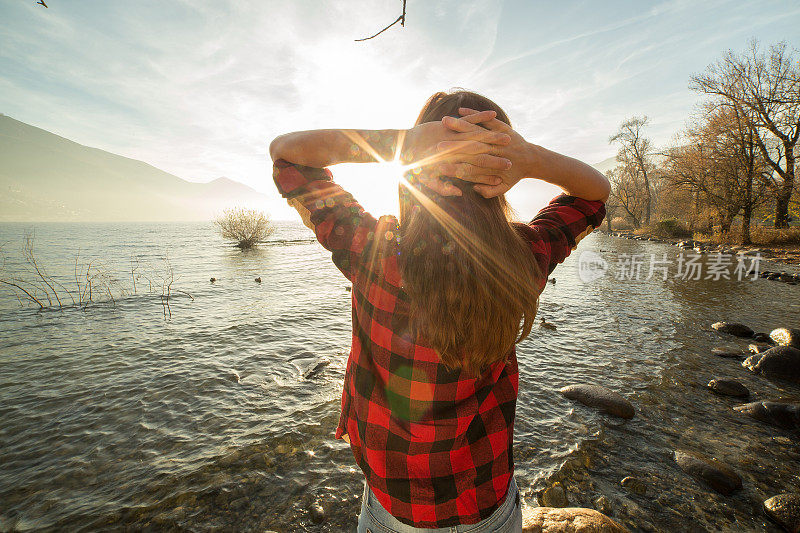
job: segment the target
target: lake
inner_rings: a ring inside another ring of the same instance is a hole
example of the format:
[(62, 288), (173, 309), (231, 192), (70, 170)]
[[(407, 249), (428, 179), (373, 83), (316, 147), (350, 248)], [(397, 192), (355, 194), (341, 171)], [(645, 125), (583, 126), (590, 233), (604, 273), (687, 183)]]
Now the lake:
[[(65, 287), (74, 287), (77, 256), (79, 280), (90, 263), (116, 300), (111, 304), (95, 283), (93, 302), (84, 307), (40, 311), (34, 306), (21, 306), (10, 291), (0, 291), (0, 449), (0, 530), (151, 530), (354, 531), (364, 481), (345, 442), (333, 440), (350, 337), (350, 284), (333, 266), (327, 253), (300, 223), (278, 223), (270, 242), (245, 253), (223, 242), (211, 224), (1, 224), (0, 239), (6, 258), (0, 278), (18, 276), (24, 267), (20, 252), (25, 233), (34, 229), (38, 262)], [(570, 505), (592, 507), (601, 495), (611, 503), (610, 515), (635, 531), (779, 531), (761, 512), (762, 500), (800, 485), (800, 450), (796, 435), (749, 420), (730, 408), (740, 402), (710, 394), (704, 385), (713, 377), (736, 377), (751, 390), (753, 399), (800, 399), (800, 386), (763, 379), (743, 369), (737, 360), (711, 356), (713, 346), (746, 347), (748, 343), (710, 330), (718, 320), (738, 321), (765, 333), (777, 327), (800, 327), (800, 287), (767, 280), (687, 280), (676, 278), (678, 247), (609, 236), (595, 232), (557, 269), (542, 295), (539, 314), (558, 329), (537, 328), (519, 345), (520, 389), (515, 427), (516, 478), (528, 505), (536, 505), (536, 492), (558, 478), (566, 488)], [(731, 465), (744, 479), (744, 489), (728, 498), (711, 491), (680, 471), (671, 456), (679, 448), (711, 454)], [(573, 383), (598, 383), (619, 391), (637, 406), (636, 418), (622, 423), (562, 397), (557, 389)], [(670, 276), (619, 280), (614, 270), (627, 257), (667, 254)], [(607, 274), (594, 281), (582, 282), (576, 265), (581, 251), (594, 251), (610, 265)], [(619, 483), (628, 474), (642, 479), (649, 488), (645, 496), (630, 495)], [(168, 308), (161, 294), (167, 280), (172, 280)]]

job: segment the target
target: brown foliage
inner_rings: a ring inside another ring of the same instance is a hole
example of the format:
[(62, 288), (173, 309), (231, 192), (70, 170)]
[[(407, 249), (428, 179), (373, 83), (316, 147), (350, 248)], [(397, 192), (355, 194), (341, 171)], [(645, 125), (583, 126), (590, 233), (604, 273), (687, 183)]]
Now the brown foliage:
[(238, 247), (244, 249), (250, 248), (272, 234), (275, 228), (264, 213), (254, 209), (238, 208), (231, 208), (226, 210), (214, 222), (219, 229), (223, 238), (236, 242)]

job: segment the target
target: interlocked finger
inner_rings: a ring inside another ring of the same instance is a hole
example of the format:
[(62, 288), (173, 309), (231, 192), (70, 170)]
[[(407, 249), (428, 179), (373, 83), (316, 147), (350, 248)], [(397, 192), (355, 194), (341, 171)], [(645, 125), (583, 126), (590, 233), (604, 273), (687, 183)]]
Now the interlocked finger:
[(450, 115), (442, 117), (442, 123), (450, 129), (460, 132), (467, 132), (474, 131), (477, 129), (485, 129), (475, 125), (479, 122), (489, 121), (497, 115), (494, 111), (485, 111), (472, 113), (469, 118), (465, 117), (460, 118), (449, 116)]
[(478, 112), (476, 111), (470, 114), (461, 116), (461, 120), (468, 122), (472, 124), (476, 124), (490, 120), (496, 118), (497, 114), (494, 110), (490, 110)]
[(467, 163), (445, 163), (439, 166), (440, 173), (445, 176), (454, 177), (462, 180), (480, 184), (497, 185), (502, 184), (502, 179), (495, 175), (487, 174), (486, 169)]
[(471, 140), (462, 141), (461, 139), (457, 141), (443, 141), (438, 143), (437, 149), (442, 157), (447, 156), (449, 154), (463, 154), (467, 155), (488, 154), (494, 149), (494, 145), (488, 144), (483, 142)]
[(491, 174), (495, 174), (499, 171), (503, 171), (508, 170), (511, 166), (511, 161), (505, 158), (492, 155), (485, 153), (475, 155), (467, 154), (451, 153), (439, 159), (446, 163), (466, 163), (482, 169), (482, 173)]
[(498, 131), (493, 131), (480, 126), (467, 122), (463, 119), (457, 119), (448, 116), (443, 118), (442, 122), (445, 127), (457, 133), (458, 140), (476, 140), (491, 144), (506, 145), (511, 142), (511, 137), (504, 132)]
[[(511, 126), (497, 119), (495, 113), (495, 117), (485, 120), (480, 121), (481, 124), (493, 131), (504, 132), (512, 130)], [(462, 114), (461, 120), (466, 120), (480, 113), (475, 110), (468, 108), (459, 108), (459, 113)]]

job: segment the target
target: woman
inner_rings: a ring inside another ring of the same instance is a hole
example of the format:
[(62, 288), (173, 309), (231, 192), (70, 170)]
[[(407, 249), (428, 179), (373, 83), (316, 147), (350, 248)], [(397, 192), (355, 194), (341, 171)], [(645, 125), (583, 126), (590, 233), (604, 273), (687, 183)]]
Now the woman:
[[(358, 531), (521, 531), (520, 496), (513, 475), (512, 441), (518, 378), (515, 345), (531, 331), (540, 293), (548, 275), (603, 218), (610, 185), (603, 175), (585, 164), (527, 142), (513, 130), (505, 113), (493, 102), (473, 92), (459, 91), (432, 95), (411, 130), (320, 130), (290, 133), (276, 138), (270, 146), (276, 186), (332, 255), (333, 262), (352, 283), (353, 337), (344, 381), (341, 416), (335, 437), (347, 440), (366, 480)], [(400, 187), (400, 217), (372, 218), (350, 195), (333, 182), (328, 166), (338, 163), (389, 160), (397, 157), (411, 169)], [(542, 179), (565, 190), (528, 224), (512, 223), (504, 193), (524, 178)]]

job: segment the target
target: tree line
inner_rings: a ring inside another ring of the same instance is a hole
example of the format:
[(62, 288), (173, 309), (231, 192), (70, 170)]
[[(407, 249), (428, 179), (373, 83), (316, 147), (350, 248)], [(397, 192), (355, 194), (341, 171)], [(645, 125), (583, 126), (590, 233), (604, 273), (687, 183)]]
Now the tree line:
[(669, 146), (658, 151), (647, 136), (648, 116), (638, 116), (626, 119), (608, 141), (618, 146), (617, 166), (607, 173), (613, 188), (608, 204), (609, 220), (619, 216), (634, 228), (649, 226), (656, 220), (676, 220), (685, 224), (687, 230), (729, 235), (736, 221), (742, 244), (751, 243), (751, 228), (754, 220), (785, 230), (800, 213), (797, 174), (800, 127), (800, 64), (795, 50), (782, 41), (763, 50), (754, 39), (741, 55), (730, 50), (704, 71), (690, 78), (689, 87), (703, 97), (693, 114)]

